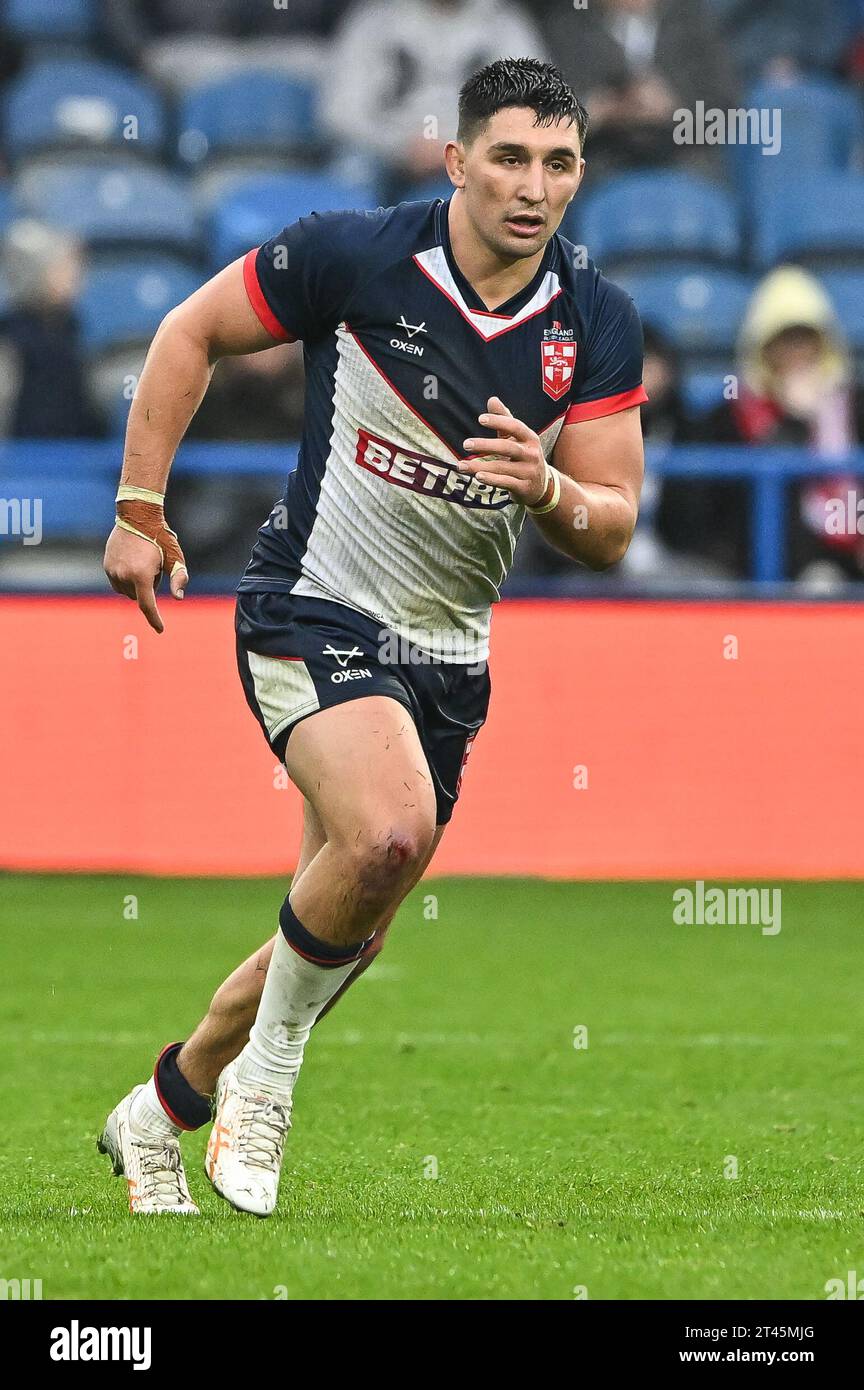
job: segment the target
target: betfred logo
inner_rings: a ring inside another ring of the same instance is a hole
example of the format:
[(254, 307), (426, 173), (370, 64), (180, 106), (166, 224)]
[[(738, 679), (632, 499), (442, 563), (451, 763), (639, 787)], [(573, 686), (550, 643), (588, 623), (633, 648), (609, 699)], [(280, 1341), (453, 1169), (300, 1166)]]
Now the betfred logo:
[(469, 508), (499, 509), (511, 504), (513, 499), (507, 489), (495, 487), (438, 460), (400, 447), (360, 429), (355, 460), (357, 464), (394, 485)]

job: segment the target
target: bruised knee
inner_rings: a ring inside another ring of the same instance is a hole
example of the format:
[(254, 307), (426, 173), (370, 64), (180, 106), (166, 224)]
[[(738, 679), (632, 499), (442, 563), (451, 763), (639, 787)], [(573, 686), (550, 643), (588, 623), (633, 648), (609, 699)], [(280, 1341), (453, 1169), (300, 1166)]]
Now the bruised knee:
[(349, 873), (358, 897), (367, 908), (380, 904), (382, 908), (391, 903), (404, 892), (422, 867), (428, 854), (434, 833), (434, 826), (426, 826), (421, 823), (401, 823), (393, 822), (375, 831), (363, 831), (347, 849)]

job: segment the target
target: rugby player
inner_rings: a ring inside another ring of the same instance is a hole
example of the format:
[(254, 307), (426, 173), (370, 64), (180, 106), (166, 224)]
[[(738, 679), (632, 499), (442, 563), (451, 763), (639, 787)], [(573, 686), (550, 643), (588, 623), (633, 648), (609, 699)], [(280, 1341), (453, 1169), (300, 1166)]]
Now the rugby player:
[(238, 1209), (266, 1216), (273, 1210), (296, 1080), (311, 1027), (370, 963), (400, 902), (425, 871), (452, 814), (470, 746), (487, 715), (490, 614), (527, 513), (552, 545), (597, 571), (620, 561), (634, 532), (643, 464), (639, 405), (643, 402), (641, 329), (634, 305), (557, 230), (584, 174), (585, 110), (554, 66), (531, 59), (504, 59), (472, 75), (460, 94), (458, 137), (444, 149), (451, 198), (303, 218), (218, 274), (165, 318), (153, 340), (130, 413), (115, 525), (104, 563), (113, 588), (135, 600), (156, 632), (164, 628), (154, 595), (163, 572), (180, 600), (189, 582), (184, 557), (162, 511), (170, 463), (221, 356), (259, 351), (279, 341), (303, 340), (307, 375), (304, 435), (297, 468), (258, 538), (239, 589), (236, 613), (237, 655), (246, 698), (273, 751), (305, 799), (301, 858), (273, 937), (222, 985), (192, 1039), (162, 1051), (151, 1079), (124, 1098), (109, 1117), (98, 1144), (130, 1182), (130, 1206), (137, 1212), (196, 1212), (180, 1158), (179, 1135), (214, 1118), (205, 1165), (214, 1188)]

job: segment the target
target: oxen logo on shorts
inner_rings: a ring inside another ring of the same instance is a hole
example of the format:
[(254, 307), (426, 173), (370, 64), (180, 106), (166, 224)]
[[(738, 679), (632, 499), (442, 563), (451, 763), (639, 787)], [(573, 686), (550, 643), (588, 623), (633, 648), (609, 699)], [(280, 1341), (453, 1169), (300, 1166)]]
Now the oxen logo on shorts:
[(573, 339), (574, 329), (563, 329), (559, 321), (555, 321), (552, 328), (544, 330), (544, 340), (541, 345), (542, 384), (544, 392), (555, 400), (560, 399), (571, 387), (576, 362), (577, 346)]
[(329, 644), (322, 649), (322, 655), (334, 657), (342, 669), (333, 672), (330, 678), (332, 683), (341, 683), (348, 680), (367, 678), (371, 678), (371, 670), (367, 667), (346, 669), (348, 662), (356, 657), (362, 657), (366, 654), (359, 648), (353, 647), (349, 650), (337, 650)]

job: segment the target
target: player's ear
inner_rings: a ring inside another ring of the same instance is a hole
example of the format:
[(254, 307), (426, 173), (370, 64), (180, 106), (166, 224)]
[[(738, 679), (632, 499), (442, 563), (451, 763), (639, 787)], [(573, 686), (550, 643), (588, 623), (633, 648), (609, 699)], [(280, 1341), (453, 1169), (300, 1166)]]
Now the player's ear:
[(450, 140), (446, 144), (444, 150), (445, 167), (448, 175), (457, 188), (463, 188), (465, 183), (464, 165), (465, 161), (465, 150), (462, 142)]

